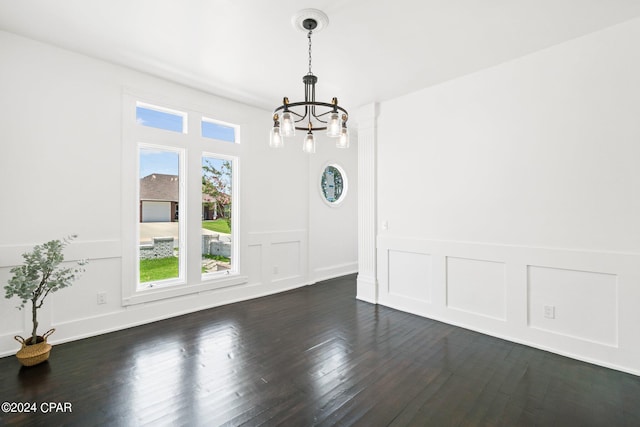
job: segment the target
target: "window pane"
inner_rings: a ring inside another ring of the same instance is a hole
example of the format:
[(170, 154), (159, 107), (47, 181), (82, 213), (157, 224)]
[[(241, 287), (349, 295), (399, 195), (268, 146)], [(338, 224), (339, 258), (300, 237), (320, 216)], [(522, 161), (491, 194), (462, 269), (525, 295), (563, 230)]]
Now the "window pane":
[(160, 109), (155, 109), (148, 106), (137, 105), (136, 110), (136, 117), (137, 123), (145, 126), (183, 133), (185, 129), (185, 115), (175, 112), (175, 113)]
[(139, 152), (139, 264), (140, 271), (139, 282), (143, 287), (151, 287), (159, 282), (180, 277), (180, 266), (183, 258), (179, 252), (180, 242), (180, 217), (179, 212), (180, 190), (180, 152), (153, 148), (140, 147)]
[(233, 258), (233, 240), (231, 223), (232, 217), (232, 174), (233, 162), (227, 159), (204, 156), (202, 162), (202, 274), (221, 272), (228, 272), (234, 269)]
[(231, 126), (227, 126), (205, 119), (201, 123), (202, 136), (205, 137), (230, 142), (235, 142), (235, 128)]

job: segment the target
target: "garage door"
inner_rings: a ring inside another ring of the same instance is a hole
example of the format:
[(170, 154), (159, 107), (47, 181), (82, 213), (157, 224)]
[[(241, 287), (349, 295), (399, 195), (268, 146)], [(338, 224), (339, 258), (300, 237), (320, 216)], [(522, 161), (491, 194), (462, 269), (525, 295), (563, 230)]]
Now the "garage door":
[(171, 202), (166, 202), (143, 201), (142, 206), (142, 222), (171, 222)]

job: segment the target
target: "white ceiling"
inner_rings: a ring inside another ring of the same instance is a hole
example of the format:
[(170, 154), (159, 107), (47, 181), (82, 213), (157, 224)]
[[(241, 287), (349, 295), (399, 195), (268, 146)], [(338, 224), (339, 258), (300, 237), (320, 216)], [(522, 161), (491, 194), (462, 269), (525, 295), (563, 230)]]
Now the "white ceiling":
[(307, 40), (305, 34), (293, 28), (290, 18), (300, 9), (317, 8), (329, 15), (329, 26), (313, 37), (313, 72), (318, 76), (317, 99), (327, 101), (335, 95), (346, 108), (391, 98), (495, 65), (568, 40), (640, 16), (640, 0), (237, 0), (8, 0), (0, 2), (0, 29), (147, 72), (219, 95), (269, 109), (280, 103), (284, 95), (295, 101), (303, 98), (302, 76), (307, 73)]

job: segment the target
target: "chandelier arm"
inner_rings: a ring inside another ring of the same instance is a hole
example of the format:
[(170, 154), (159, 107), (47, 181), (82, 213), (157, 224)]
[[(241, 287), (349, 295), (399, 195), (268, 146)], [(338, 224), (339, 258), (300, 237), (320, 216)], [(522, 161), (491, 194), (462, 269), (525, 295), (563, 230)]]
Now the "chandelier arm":
[(315, 120), (321, 123), (327, 123), (327, 121), (321, 119), (317, 116), (312, 116), (316, 119)]
[[(306, 106), (316, 106), (325, 107), (338, 110), (344, 112), (342, 113), (349, 114), (343, 107), (334, 105), (330, 103), (318, 101), (300, 101), (298, 102), (293, 102), (286, 104), (286, 106), (290, 109), (293, 107)], [(285, 108), (285, 105), (280, 105), (282, 106), (277, 107), (274, 111), (275, 112), (279, 111)]]
[(308, 131), (314, 132), (312, 131), (322, 131), (327, 129), (327, 127), (326, 126), (322, 127), (313, 127), (312, 125), (311, 129), (309, 126), (305, 126), (301, 127), (295, 126), (296, 131), (297, 130)]
[(327, 111), (323, 113), (316, 115), (314, 115), (314, 118), (319, 119), (324, 116), (333, 112), (335, 111), (331, 110), (328, 110), (330, 111)]
[[(347, 118), (344, 122), (345, 124), (347, 121), (349, 116), (347, 110), (340, 106), (333, 104), (324, 102), (316, 101), (303, 101), (299, 102), (295, 102), (281, 105), (274, 110), (274, 114), (280, 111), (285, 109), (289, 112), (300, 118), (297, 122), (303, 121), (309, 116), (308, 109), (311, 106), (316, 107), (314, 106), (330, 108), (331, 109), (323, 113), (317, 115), (313, 115), (314, 118), (324, 123), (327, 123), (319, 118), (322, 117), (332, 112), (335, 110), (340, 111), (345, 114)], [(305, 106), (305, 114), (303, 115), (296, 112), (291, 108)], [(307, 130), (306, 126), (303, 130)]]
[[(305, 114), (303, 115), (296, 112), (292, 110), (288, 110), (288, 112), (289, 112), (300, 118), (300, 120), (301, 120), (307, 117), (307, 115)], [(295, 120), (298, 121), (300, 121), (299, 120)]]
[[(315, 101), (315, 97), (314, 94), (313, 89), (316, 85), (313, 83), (309, 84), (305, 82), (305, 102), (314, 101)], [(310, 107), (307, 103), (305, 106), (305, 117), (309, 116), (309, 120), (311, 118), (311, 115), (315, 114), (314, 113), (314, 107)], [(311, 75), (311, 71), (309, 71), (309, 75)], [(305, 78), (303, 78), (303, 81), (305, 81)]]
[(303, 106), (307, 103), (303, 102), (297, 102), (295, 103), (289, 103), (285, 105), (284, 104), (274, 109), (274, 113), (278, 112), (279, 111), (284, 110), (295, 115), (299, 117), (306, 117), (306, 115), (302, 115), (290, 109), (293, 105), (295, 107), (302, 106)]
[[(312, 84), (311, 87), (311, 91), (312, 95), (311, 100), (315, 102), (315, 84)], [(314, 117), (316, 116), (316, 111), (315, 106), (312, 106), (311, 109), (312, 110), (311, 112)]]
[(308, 118), (308, 114), (303, 115), (305, 116), (301, 116), (301, 118), (297, 120), (295, 120), (295, 123), (298, 123), (304, 121)]

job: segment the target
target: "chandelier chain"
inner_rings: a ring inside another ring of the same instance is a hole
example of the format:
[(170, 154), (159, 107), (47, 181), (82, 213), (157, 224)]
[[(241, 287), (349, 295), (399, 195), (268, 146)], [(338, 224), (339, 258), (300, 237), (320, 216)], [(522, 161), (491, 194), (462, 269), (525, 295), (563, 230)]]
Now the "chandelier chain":
[(312, 32), (311, 29), (308, 33), (308, 51), (309, 57), (308, 66), (309, 68), (308, 75), (312, 75), (312, 43), (311, 38)]

